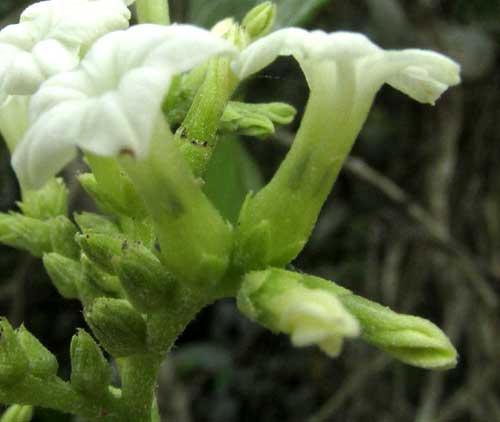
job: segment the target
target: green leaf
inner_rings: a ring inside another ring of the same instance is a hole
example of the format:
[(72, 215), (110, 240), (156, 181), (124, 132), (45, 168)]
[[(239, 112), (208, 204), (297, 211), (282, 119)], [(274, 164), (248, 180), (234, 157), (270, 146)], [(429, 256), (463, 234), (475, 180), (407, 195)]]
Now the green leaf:
[(318, 12), (320, 8), (326, 4), (329, 0), (277, 0), (278, 10), (276, 24), (275, 24), (277, 28), (302, 25), (306, 23)]
[(206, 175), (206, 183), (204, 190), (208, 197), (217, 208), (224, 218), (235, 224), (242, 205), (248, 192), (252, 190), (257, 191), (263, 184), (263, 179), (253, 159), (241, 144), (238, 138), (228, 136), (220, 141), (209, 164)]

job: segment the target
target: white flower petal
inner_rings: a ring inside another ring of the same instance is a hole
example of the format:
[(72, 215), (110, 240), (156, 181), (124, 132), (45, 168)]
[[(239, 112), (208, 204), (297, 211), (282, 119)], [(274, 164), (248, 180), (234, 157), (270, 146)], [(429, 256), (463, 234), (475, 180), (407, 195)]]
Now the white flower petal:
[(0, 132), (4, 138), (11, 152), (13, 152), (15, 148), (24, 135), (28, 125), (28, 97), (24, 96), (9, 96), (0, 108)]
[[(273, 33), (248, 46), (233, 63), (233, 70), (241, 80), (265, 67), (281, 55), (293, 55), (299, 62), (312, 89), (325, 89), (325, 84), (328, 79), (339, 85), (345, 79), (354, 78), (352, 97), (362, 102), (364, 98), (371, 98), (383, 84), (387, 83), (418, 101), (432, 104), (447, 88), (460, 82), (460, 68), (457, 63), (443, 55), (434, 52), (414, 49), (398, 51), (384, 51), (363, 35), (349, 32), (336, 32), (328, 34), (321, 31), (310, 32), (295, 28), (288, 28)], [(325, 72), (317, 72), (323, 62), (330, 62), (335, 66), (329, 68), (330, 73), (338, 73), (337, 78), (328, 78)], [(318, 87), (312, 87), (316, 82)]]
[[(161, 103), (168, 90), (172, 75), (195, 67), (214, 55), (235, 53), (235, 47), (204, 30), (186, 25), (174, 25), (166, 27), (157, 25), (138, 25), (126, 31), (114, 32), (103, 37), (95, 43), (77, 70), (55, 76), (44, 83), (32, 99), (30, 106), (30, 119), (32, 126), (25, 137), (13, 163), (19, 178), (28, 186), (37, 187), (43, 184), (52, 171), (60, 169), (71, 155), (69, 145), (78, 146), (86, 151), (105, 156), (115, 156), (124, 151), (143, 157), (148, 151), (153, 129), (161, 112)], [(44, 165), (43, 161), (50, 160), (50, 156), (42, 151), (46, 145), (49, 151), (60, 158), (59, 163), (50, 166)], [(59, 155), (54, 152), (59, 144), (64, 152)], [(26, 164), (22, 157), (29, 157)]]
[(72, 69), (79, 64), (78, 50), (70, 49), (64, 46), (59, 42), (53, 39), (48, 39), (40, 42), (35, 45), (32, 51), (33, 56), (38, 65), (40, 70), (46, 78)]
[[(34, 3), (22, 13), (19, 24), (9, 26), (0, 31), (0, 100), (4, 100), (9, 95), (32, 95), (44, 80), (53, 75), (75, 67), (79, 61), (79, 54), (84, 51), (101, 36), (111, 31), (128, 28), (130, 12), (122, 0), (52, 0)], [(26, 55), (32, 55), (31, 59)]]

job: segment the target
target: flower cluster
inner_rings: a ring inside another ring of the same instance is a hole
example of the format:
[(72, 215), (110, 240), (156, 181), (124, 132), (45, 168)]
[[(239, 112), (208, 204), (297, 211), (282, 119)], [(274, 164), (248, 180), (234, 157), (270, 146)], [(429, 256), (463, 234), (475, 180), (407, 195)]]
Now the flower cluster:
[[(266, 35), (273, 25), (276, 7), (267, 1), (250, 11), (241, 23), (226, 18), (210, 31), (189, 25), (169, 24), (166, 1), (139, 0), (136, 5), (140, 23), (129, 28), (131, 0), (45, 0), (26, 8), (19, 22), (0, 31), (0, 130), (12, 153), (12, 164), (22, 188), (21, 213), (0, 214), (0, 241), (40, 256), (61, 295), (82, 301), (85, 318), (103, 348), (114, 358), (119, 358), (123, 392), (110, 389), (111, 371), (98, 345), (83, 330), (75, 337), (71, 347), (72, 373), (69, 387), (54, 376), (57, 360), (30, 337), (26, 347), (26, 333), (0, 321), (0, 329), (9, 335), (0, 337), (0, 360), (22, 362), (8, 382), (16, 383), (15, 396), (0, 391), (0, 400), (12, 403), (38, 404), (67, 411), (77, 407), (83, 416), (97, 417), (107, 406), (123, 421), (150, 422), (156, 369), (180, 333), (201, 308), (222, 297), (237, 298), (239, 311), (273, 331), (289, 335), (294, 346), (316, 345), (331, 357), (339, 355), (344, 339), (359, 336), (405, 363), (429, 369), (444, 369), (456, 365), (457, 353), (442, 331), (430, 322), (417, 317), (402, 315), (362, 298), (329, 281), (284, 270), (305, 246), (321, 209), (382, 85), (388, 84), (421, 103), (434, 104), (447, 88), (460, 83), (459, 64), (443, 55), (426, 50), (384, 50), (359, 33), (345, 32), (328, 33), (288, 27)], [(237, 221), (228, 221), (203, 188), (206, 168), (222, 132), (259, 136), (274, 132), (274, 125), (290, 123), (295, 114), (294, 108), (284, 103), (252, 104), (230, 101), (239, 84), (283, 55), (294, 56), (304, 73), (311, 93), (293, 145), (270, 182), (238, 204)], [(67, 216), (67, 188), (55, 176), (76, 157), (79, 149), (92, 170), (78, 179), (105, 215), (86, 213), (74, 216), (77, 227)], [(65, 400), (31, 393), (46, 382), (65, 394)], [(28, 362), (44, 355), (50, 369), (42, 372)]]

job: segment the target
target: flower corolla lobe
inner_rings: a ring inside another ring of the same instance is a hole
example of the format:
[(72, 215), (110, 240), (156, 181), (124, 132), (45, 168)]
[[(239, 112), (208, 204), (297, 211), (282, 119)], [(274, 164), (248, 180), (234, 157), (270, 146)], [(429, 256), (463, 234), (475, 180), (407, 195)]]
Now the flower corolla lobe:
[(96, 42), (76, 70), (58, 75), (48, 80), (32, 98), (29, 115), (31, 127), (13, 155), (13, 166), (22, 182), (33, 187), (38, 187), (75, 157), (77, 147), (94, 154), (104, 156), (117, 156), (123, 151), (129, 151), (139, 159), (148, 153), (150, 140), (156, 123), (161, 111), (161, 103), (168, 90), (172, 76), (195, 67), (212, 56), (223, 54), (233, 54), (235, 50), (231, 44), (202, 29), (187, 25), (172, 25), (167, 27), (149, 24), (133, 26), (125, 31), (118, 31), (106, 35)]

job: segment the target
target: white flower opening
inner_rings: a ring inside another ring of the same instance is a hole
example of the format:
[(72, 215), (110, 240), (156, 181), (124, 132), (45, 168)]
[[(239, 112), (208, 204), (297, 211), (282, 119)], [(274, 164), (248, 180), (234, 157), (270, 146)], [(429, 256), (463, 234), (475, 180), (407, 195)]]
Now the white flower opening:
[(233, 69), (241, 80), (267, 66), (280, 55), (293, 55), (304, 72), (311, 90), (325, 90), (330, 94), (332, 81), (336, 88), (345, 83), (350, 84), (350, 95), (354, 105), (372, 98), (385, 82), (420, 102), (433, 104), (446, 89), (460, 82), (460, 68), (457, 63), (441, 54), (425, 50), (413, 49), (394, 51), (381, 49), (363, 35), (349, 32), (326, 33), (322, 31), (308, 31), (296, 28), (287, 28), (273, 33), (248, 46), (233, 63)]
[(297, 347), (302, 347), (317, 344), (328, 356), (335, 357), (341, 352), (343, 339), (357, 337), (360, 333), (360, 327), (358, 321), (349, 313), (338, 299), (332, 293), (318, 289), (311, 289), (303, 287), (297, 288), (278, 297), (273, 305), (274, 311), (279, 310), (279, 321), (278, 325), (279, 330), (289, 334), (293, 345)]
[(130, 12), (122, 0), (50, 0), (33, 4), (22, 13), (19, 24), (9, 25), (0, 31), (0, 104), (4, 102), (9, 95), (31, 95), (36, 91), (43, 81), (56, 74), (74, 68), (78, 63), (81, 52), (86, 50), (94, 41), (110, 31), (127, 28), (129, 24)]
[(172, 75), (189, 70), (215, 55), (234, 54), (235, 50), (231, 44), (202, 29), (187, 25), (172, 25), (167, 27), (156, 25), (137, 25), (125, 31), (118, 31), (104, 36), (95, 43), (76, 70), (55, 76), (44, 83), (32, 98), (29, 115), (30, 128), (13, 155), (13, 166), (22, 184), (29, 187), (39, 187), (75, 157), (77, 147), (94, 154), (104, 156), (115, 156), (123, 152), (131, 153), (140, 159), (147, 154), (154, 127), (161, 112), (161, 102), (168, 91)]

